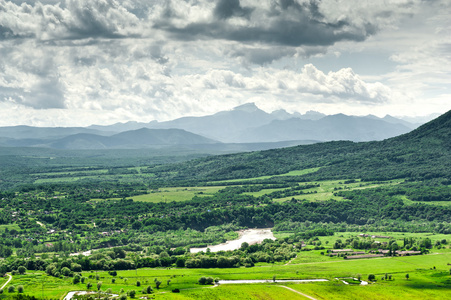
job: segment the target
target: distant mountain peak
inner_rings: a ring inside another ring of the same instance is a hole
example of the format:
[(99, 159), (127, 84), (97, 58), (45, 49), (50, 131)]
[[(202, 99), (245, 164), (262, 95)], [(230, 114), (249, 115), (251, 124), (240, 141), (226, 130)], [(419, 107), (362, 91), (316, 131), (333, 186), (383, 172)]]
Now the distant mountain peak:
[(278, 109), (280, 110), (276, 110), (272, 112), (271, 111), (271, 115), (276, 117), (278, 119), (285, 120), (283, 119), (288, 119), (293, 117), (293, 115), (292, 115), (285, 110), (283, 109)]
[(233, 108), (234, 111), (238, 111), (253, 112), (261, 110), (254, 104), (256, 103), (250, 102), (252, 103), (247, 103)]

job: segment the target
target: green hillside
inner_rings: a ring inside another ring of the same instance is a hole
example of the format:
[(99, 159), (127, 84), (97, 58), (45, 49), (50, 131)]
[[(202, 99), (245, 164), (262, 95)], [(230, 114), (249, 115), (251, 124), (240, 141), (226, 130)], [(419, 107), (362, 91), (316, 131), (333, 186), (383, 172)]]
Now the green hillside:
[(378, 142), (357, 143), (342, 141), (306, 145), (288, 148), (205, 158), (180, 164), (164, 166), (156, 169), (155, 173), (161, 177), (167, 177), (168, 172), (177, 172), (171, 179), (182, 180), (221, 180), (281, 174), (291, 171), (315, 167), (321, 167), (318, 172), (304, 176), (311, 180), (322, 180), (338, 178), (360, 178), (364, 180), (383, 180), (401, 178), (417, 179), (443, 177), (449, 177), (451, 172), (451, 110), (438, 118), (405, 135)]

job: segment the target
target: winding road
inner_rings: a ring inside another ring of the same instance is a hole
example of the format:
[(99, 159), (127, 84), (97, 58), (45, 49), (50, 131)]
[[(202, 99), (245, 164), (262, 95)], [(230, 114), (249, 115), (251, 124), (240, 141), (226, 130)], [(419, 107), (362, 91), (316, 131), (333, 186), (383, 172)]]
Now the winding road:
[(2, 284), (4, 285), (0, 287), (0, 290), (4, 289), (9, 283), (12, 279), (12, 276), (10, 274), (6, 274), (6, 276), (10, 277), (9, 278), (5, 284)]

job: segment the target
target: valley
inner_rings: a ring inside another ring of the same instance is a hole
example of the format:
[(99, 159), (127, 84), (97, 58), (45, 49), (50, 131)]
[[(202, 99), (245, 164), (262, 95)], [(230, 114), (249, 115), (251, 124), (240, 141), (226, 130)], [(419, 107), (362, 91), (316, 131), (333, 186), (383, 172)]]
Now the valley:
[[(217, 156), (206, 153), (179, 151), (170, 152), (154, 149), (66, 150), (35, 148), (2, 148), (0, 166), (0, 275), (0, 285), (4, 285), (11, 274), (13, 280), (3, 288), (0, 299), (18, 298), (61, 299), (70, 291), (94, 291), (93, 295), (76, 296), (72, 299), (106, 298), (115, 293), (119, 298), (188, 299), (254, 299), (303, 298), (296, 291), (315, 299), (344, 299), (367, 298), (396, 299), (407, 297), (414, 299), (442, 299), (450, 296), (451, 230), (451, 153), (450, 142), (451, 116), (450, 112), (406, 134), (381, 141), (362, 142), (339, 141)], [(268, 238), (240, 240), (240, 233), (265, 231)], [(264, 283), (220, 284), (225, 280), (264, 280)], [(327, 281), (294, 283), (283, 280), (307, 280), (322, 279)], [(214, 249), (224, 243), (237, 245), (231, 249)]]

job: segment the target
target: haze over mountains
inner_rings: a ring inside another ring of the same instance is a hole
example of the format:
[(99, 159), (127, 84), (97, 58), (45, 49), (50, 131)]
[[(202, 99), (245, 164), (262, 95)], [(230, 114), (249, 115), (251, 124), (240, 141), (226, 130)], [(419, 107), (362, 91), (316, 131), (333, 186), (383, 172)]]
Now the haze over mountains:
[(224, 147), (241, 151), (259, 150), (334, 140), (349, 140), (355, 142), (381, 140), (407, 133), (421, 124), (408, 122), (388, 115), (382, 118), (370, 115), (365, 117), (349, 116), (341, 114), (327, 116), (318, 112), (310, 111), (302, 115), (298, 113), (291, 114), (283, 110), (278, 110), (268, 114), (251, 102), (237, 107), (232, 110), (219, 112), (213, 115), (198, 117), (184, 117), (170, 121), (162, 122), (153, 121), (148, 123), (130, 122), (104, 126), (94, 125), (85, 128), (81, 127), (53, 128), (22, 126), (0, 127), (0, 146), (15, 147), (43, 147), (61, 149), (132, 149), (167, 146), (185, 146), (197, 148), (210, 149)]

